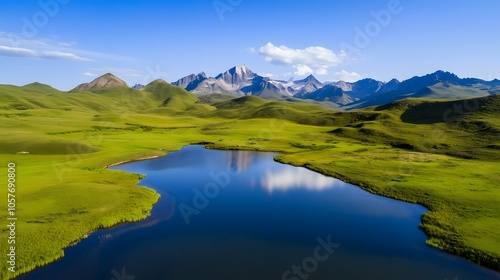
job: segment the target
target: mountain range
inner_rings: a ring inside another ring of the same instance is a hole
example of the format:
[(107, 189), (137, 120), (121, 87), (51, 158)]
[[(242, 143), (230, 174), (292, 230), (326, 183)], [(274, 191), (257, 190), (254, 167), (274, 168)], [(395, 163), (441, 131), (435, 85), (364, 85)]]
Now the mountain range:
[[(400, 82), (396, 79), (384, 82), (369, 78), (362, 79), (356, 82), (349, 82), (341, 81), (329, 83), (323, 83), (319, 81), (312, 75), (300, 80), (283, 81), (261, 76), (250, 70), (247, 65), (232, 68), (214, 77), (208, 77), (204, 72), (188, 75), (170, 84), (180, 87), (198, 96), (203, 96), (215, 94), (220, 94), (238, 97), (251, 95), (274, 100), (295, 98), (323, 102), (327, 101), (332, 102), (347, 110), (386, 104), (398, 100), (408, 98), (421, 98), (452, 99), (477, 97), (500, 93), (500, 80), (487, 81), (476, 78), (460, 78), (455, 74), (440, 70), (424, 76), (416, 76)], [(102, 88), (117, 87), (129, 87), (126, 83), (112, 74), (108, 73), (90, 82), (78, 86), (71, 91), (80, 91), (84, 90), (91, 91)], [(141, 85), (135, 85), (132, 87), (139, 90), (145, 87)]]
[(500, 80), (487, 81), (475, 78), (460, 78), (452, 73), (440, 70), (424, 76), (417, 76), (401, 82), (396, 79), (384, 82), (369, 78), (363, 79), (353, 83), (341, 81), (330, 83), (322, 83), (311, 75), (302, 80), (288, 81), (276, 80), (258, 75), (244, 66), (234, 67), (214, 77), (209, 77), (203, 72), (197, 74), (192, 74), (172, 83), (174, 85), (182, 87), (196, 95), (205, 95), (219, 93), (237, 96), (253, 95), (268, 99), (296, 98), (305, 99), (311, 99), (317, 101), (330, 101), (348, 109), (360, 108), (385, 104), (397, 100), (407, 98), (442, 98), (447, 99), (486, 96), (492, 94), (500, 93)]

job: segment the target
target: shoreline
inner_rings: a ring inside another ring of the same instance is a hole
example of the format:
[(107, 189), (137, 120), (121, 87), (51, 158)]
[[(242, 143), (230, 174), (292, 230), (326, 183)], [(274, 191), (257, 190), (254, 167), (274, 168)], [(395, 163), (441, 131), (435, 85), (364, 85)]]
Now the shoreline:
[[(488, 254), (481, 254), (480, 258), (477, 262), (468, 257), (470, 253), (477, 258), (477, 252), (484, 253), (475, 249), (460, 243), (454, 244), (447, 244), (445, 240), (439, 239), (448, 245), (453, 247), (441, 248), (433, 245), (428, 242), (432, 236), (422, 227), (424, 224), (422, 217), (426, 214), (432, 211), (432, 206), (421, 203), (400, 197), (398, 198), (378, 192), (376, 188), (365, 182), (356, 180), (335, 172), (328, 172), (319, 168), (315, 168), (312, 164), (296, 164), (292, 161), (288, 162), (277, 158), (277, 156), (285, 154), (283, 151), (278, 151), (255, 149), (247, 147), (221, 146), (211, 142), (200, 142), (183, 145), (180, 149), (192, 145), (201, 145), (206, 149), (225, 151), (244, 151), (265, 152), (278, 153), (279, 155), (275, 156), (273, 160), (280, 163), (298, 167), (303, 167), (323, 175), (334, 178), (346, 183), (351, 184), (374, 195), (377, 195), (395, 200), (419, 205), (424, 207), (428, 210), (421, 216), (421, 224), (417, 227), (424, 232), (428, 238), (425, 243), (431, 247), (468, 261), (485, 269), (496, 273), (500, 273), (499, 258)], [(158, 202), (160, 198), (160, 194), (151, 188), (147, 188), (153, 191), (158, 195), (157, 199), (148, 210), (147, 215), (137, 220), (119, 222), (108, 227), (93, 229), (79, 239), (74, 241), (68, 246), (61, 249), (63, 251), (61, 256), (42, 265), (33, 268), (7, 279), (13, 279), (50, 264), (64, 257), (64, 249), (78, 245), (81, 241), (97, 231), (104, 229), (109, 229), (123, 224), (139, 222), (144, 220), (150, 217), (152, 209)], [(168, 151), (164, 150), (165, 155), (156, 155), (139, 158), (124, 160), (104, 166), (103, 169), (129, 163), (153, 159), (165, 156), (176, 150)], [(494, 266), (495, 262), (498, 266)]]
[(64, 250), (78, 245), (82, 240), (87, 239), (91, 235), (101, 230), (107, 230), (126, 224), (140, 222), (145, 220), (151, 216), (151, 212), (153, 208), (158, 202), (162, 198), (158, 193), (158, 199), (154, 203), (149, 211), (145, 217), (142, 217), (137, 220), (124, 221), (120, 221), (107, 227), (97, 228), (93, 229), (86, 233), (80, 238), (71, 242), (69, 245), (61, 249), (62, 250), (61, 254), (53, 259), (49, 260), (44, 264), (39, 265), (35, 265), (34, 267), (13, 276), (9, 276), (9, 277), (4, 279), (14, 279), (18, 277), (21, 277), (30, 273), (38, 269), (42, 268), (51, 264), (65, 257)]
[[(445, 245), (454, 247), (441, 248), (430, 243), (429, 242), (431, 238), (437, 238), (436, 236), (432, 236), (423, 226), (425, 225), (423, 217), (427, 214), (433, 212), (432, 206), (416, 201), (399, 197), (394, 197), (377, 191), (373, 186), (368, 183), (350, 178), (337, 173), (330, 173), (326, 172), (309, 164), (295, 164), (292, 162), (288, 162), (275, 158), (275, 161), (284, 164), (291, 165), (297, 167), (302, 167), (317, 173), (340, 180), (341, 181), (355, 186), (372, 194), (392, 199), (403, 202), (419, 205), (427, 209), (427, 210), (420, 218), (421, 222), (418, 228), (427, 236), (426, 244), (431, 247), (468, 261), (485, 269), (500, 273), (500, 260), (496, 257), (467, 246), (461, 243), (453, 244), (448, 244), (447, 240), (439, 239), (441, 241), (445, 242)], [(471, 256), (477, 257), (478, 252), (482, 253), (476, 263)]]
[[(21, 276), (26, 275), (40, 268), (44, 267), (53, 263), (65, 257), (64, 250), (71, 247), (76, 246), (83, 240), (87, 238), (91, 235), (101, 230), (108, 230), (121, 225), (132, 223), (140, 222), (145, 220), (151, 216), (151, 213), (154, 207), (159, 201), (161, 199), (161, 195), (153, 189), (136, 184), (135, 187), (141, 187), (149, 189), (153, 191), (157, 196), (157, 198), (151, 206), (146, 215), (135, 220), (127, 220), (119, 221), (107, 227), (103, 227), (91, 229), (79, 238), (72, 241), (68, 246), (61, 248), (61, 252), (57, 257), (56, 255), (53, 259), (47, 260), (45, 264), (35, 265), (31, 268), (27, 268), (26, 271), (20, 270), (16, 271), (15, 275), (10, 275), (3, 279), (14, 279)], [(123, 164), (146, 160), (157, 158), (166, 155), (157, 155), (120, 161), (120, 162), (109, 164), (101, 168), (103, 169), (107, 169), (110, 167), (117, 166)]]
[(125, 221), (120, 221), (107, 227), (95, 228), (86, 233), (80, 238), (71, 242), (69, 245), (61, 249), (62, 251), (61, 255), (58, 256), (51, 260), (47, 261), (47, 263), (37, 266), (26, 271), (16, 275), (11, 278), (6, 279), (13, 279), (30, 273), (40, 268), (44, 267), (53, 263), (65, 257), (64, 251), (65, 249), (73, 247), (78, 245), (82, 240), (87, 239), (91, 235), (101, 230), (108, 230), (126, 224), (140, 222), (145, 220), (151, 216), (151, 212), (153, 208), (158, 202), (162, 198), (158, 193), (158, 199), (154, 203), (149, 211), (145, 217), (142, 217), (137, 220)]
[[(124, 160), (119, 162), (113, 163), (105, 166), (101, 169), (108, 169), (109, 167), (113, 167), (118, 166), (124, 164), (140, 161), (141, 161), (158, 158), (162, 156), (158, 155), (154, 155), (156, 156), (151, 156), (140, 158), (128, 160)], [(165, 156), (164, 154), (163, 156)]]
[[(319, 168), (315, 168), (314, 165), (308, 164), (297, 164), (292, 161), (288, 162), (277, 158), (279, 155), (274, 157), (274, 161), (285, 164), (297, 167), (303, 167), (314, 172), (330, 177), (355, 186), (372, 194), (400, 201), (420, 205), (428, 210), (420, 217), (421, 224), (417, 227), (427, 236), (426, 244), (431, 247), (468, 261), (485, 269), (498, 273), (500, 273), (500, 258), (478, 250), (467, 246), (461, 243), (450, 244), (445, 240), (440, 238), (439, 240), (445, 242), (446, 247), (441, 247), (435, 246), (429, 242), (431, 238), (439, 238), (432, 235), (423, 226), (425, 225), (423, 217), (427, 214), (434, 211), (432, 206), (415, 200), (408, 199), (405, 197), (395, 197), (377, 191), (377, 188), (368, 183), (350, 178), (332, 171), (328, 172)], [(211, 143), (204, 147), (208, 149), (221, 150), (225, 151), (232, 150), (238, 151), (237, 147), (230, 146), (232, 147), (217, 146), (217, 144)], [(281, 154), (285, 154), (281, 151), (279, 152), (255, 149), (247, 149), (251, 151), (262, 152), (272, 152)]]

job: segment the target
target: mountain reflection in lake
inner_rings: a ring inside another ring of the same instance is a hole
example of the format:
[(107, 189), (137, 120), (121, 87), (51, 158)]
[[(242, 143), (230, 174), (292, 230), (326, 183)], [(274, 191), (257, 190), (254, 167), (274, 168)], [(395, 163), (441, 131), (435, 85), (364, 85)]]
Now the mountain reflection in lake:
[(316, 190), (321, 191), (333, 187), (342, 187), (345, 183), (325, 176), (318, 173), (313, 173), (305, 168), (296, 168), (295, 170), (289, 169), (278, 171), (267, 171), (262, 179), (261, 184), (264, 187), (270, 192), (277, 191), (287, 191), (296, 188), (304, 188), (308, 190)]
[(278, 163), (273, 160), (275, 154), (239, 151), (223, 151), (207, 150), (200, 146), (189, 146), (160, 158), (132, 163), (111, 168), (148, 175), (140, 184), (156, 189), (162, 196), (149, 218), (141, 222), (126, 224), (94, 233), (77, 245), (66, 249), (64, 258), (18, 279), (86, 279), (153, 279), (187, 280), (200, 279), (260, 279), (350, 279), (419, 279), (479, 279), (483, 280), (500, 279), (498, 274), (425, 245), (426, 237), (419, 229), (420, 217), (426, 208), (373, 195), (356, 187), (308, 170)]

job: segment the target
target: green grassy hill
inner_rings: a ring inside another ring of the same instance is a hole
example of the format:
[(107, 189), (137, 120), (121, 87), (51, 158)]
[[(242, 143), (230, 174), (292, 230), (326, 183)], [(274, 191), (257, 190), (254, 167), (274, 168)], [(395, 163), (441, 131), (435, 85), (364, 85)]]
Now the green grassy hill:
[(347, 110), (365, 108), (372, 106), (379, 106), (399, 100), (410, 98), (426, 99), (451, 99), (453, 100), (488, 96), (494, 93), (498, 93), (498, 91), (490, 88), (478, 86), (462, 86), (446, 82), (441, 82), (422, 88), (417, 91), (397, 90), (375, 96), (366, 100), (360, 100), (342, 107), (342, 108)]
[(413, 98), (422, 98), (445, 99), (461, 99), (478, 97), (487, 96), (490, 94), (487, 90), (483, 90), (473, 87), (468, 87), (451, 84), (445, 82), (441, 82), (431, 86), (427, 87), (410, 96)]
[[(500, 159), (499, 150), (495, 148), (500, 138), (500, 125), (498, 118), (500, 95), (492, 95), (486, 97), (449, 101), (441, 101), (417, 99), (408, 99), (396, 101), (385, 105), (361, 111), (343, 113), (344, 116), (355, 116), (353, 121), (331, 131), (332, 134), (371, 143), (381, 143), (413, 151), (437, 154), (444, 154), (467, 159)], [(362, 120), (355, 118), (361, 113), (365, 114), (370, 111), (377, 113), (370, 119)]]
[[(197, 97), (182, 89), (161, 81), (156, 81), (141, 90), (119, 87), (86, 91), (61, 92), (43, 84), (33, 84), (22, 87), (0, 85), (0, 155), (2, 167), (14, 161), (18, 168), (18, 230), (19, 251), (18, 273), (25, 272), (63, 256), (63, 249), (93, 231), (119, 223), (134, 221), (145, 218), (160, 195), (149, 189), (135, 186), (141, 176), (103, 168), (113, 163), (160, 155), (193, 143), (207, 142), (211, 148), (256, 150), (281, 152), (278, 161), (308, 168), (355, 184), (374, 193), (427, 206), (430, 211), (423, 216), (421, 228), (428, 234), (430, 245), (467, 258), (475, 262), (500, 271), (500, 133), (500, 97), (496, 95), (465, 100), (407, 99), (376, 107), (346, 112), (330, 109), (312, 102), (266, 100), (253, 96), (231, 98), (221, 95)], [(2, 262), (0, 279), (11, 278)], [(2, 255), (7, 252), (6, 242), (0, 248)], [(6, 229), (1, 229), (0, 235), (2, 239), (7, 235)], [(6, 169), (2, 169), (1, 178), (6, 179)], [(3, 187), (0, 196), (5, 197), (7, 190)], [(0, 218), (5, 220), (5, 213), (0, 213)]]

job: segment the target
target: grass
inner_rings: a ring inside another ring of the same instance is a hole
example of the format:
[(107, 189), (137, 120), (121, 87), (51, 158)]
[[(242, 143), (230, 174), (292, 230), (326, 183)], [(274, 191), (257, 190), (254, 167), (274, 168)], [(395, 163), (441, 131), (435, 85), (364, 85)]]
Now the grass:
[[(428, 244), (463, 257), (500, 272), (500, 150), (499, 95), (469, 100), (467, 104), (477, 104), (459, 113), (453, 111), (456, 106), (463, 106), (465, 101), (406, 100), (360, 111), (343, 112), (333, 111), (314, 103), (269, 101), (254, 97), (230, 99), (225, 96), (204, 97), (200, 99), (176, 87), (158, 81), (141, 90), (120, 88), (103, 91), (64, 93), (38, 83), (24, 87), (0, 86), (0, 167), (14, 161), (17, 166), (17, 242), (18, 266), (16, 275), (7, 272), (7, 264), (2, 261), (0, 279), (8, 279), (62, 257), (64, 248), (73, 244), (94, 230), (145, 218), (159, 197), (153, 190), (136, 186), (141, 176), (103, 168), (117, 162), (162, 155), (192, 143), (206, 142), (209, 148), (272, 151), (281, 152), (276, 161), (305, 167), (355, 184), (373, 193), (424, 205), (431, 210), (422, 217), (421, 227), (429, 237)], [(443, 117), (450, 108), (457, 118), (451, 119)], [(7, 254), (7, 242), (1, 242), (1, 254)], [(6, 240), (7, 232), (5, 228), (0, 232), (0, 240)], [(5, 181), (7, 168), (1, 168), (0, 177)], [(0, 197), (6, 197), (6, 188), (0, 188)], [(2, 210), (0, 218), (5, 221), (6, 213)], [(23, 150), (30, 154), (18, 154)]]

